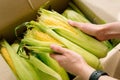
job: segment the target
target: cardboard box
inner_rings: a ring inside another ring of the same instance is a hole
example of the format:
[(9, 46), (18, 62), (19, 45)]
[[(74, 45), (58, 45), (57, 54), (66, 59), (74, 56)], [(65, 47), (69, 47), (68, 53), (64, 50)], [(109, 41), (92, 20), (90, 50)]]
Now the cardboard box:
[[(41, 6), (46, 2), (49, 0), (11, 0), (13, 1), (7, 0), (1, 0), (0, 3), (0, 39), (4, 38), (8, 40), (10, 42), (14, 41), (15, 37), (14, 30), (16, 26), (24, 22), (29, 21), (36, 18), (36, 12), (39, 8)], [(120, 64), (120, 44), (119, 44), (112, 50), (111, 50), (105, 58), (101, 59), (101, 61), (104, 67), (106, 72), (107, 72), (112, 76), (120, 79), (120, 68), (119, 70)], [(16, 80), (15, 76), (14, 75), (11, 71), (7, 64), (6, 63), (0, 55), (0, 76), (0, 80)], [(65, 8), (66, 10), (67, 5), (69, 1), (70, 0), (50, 0), (50, 3), (45, 7), (49, 7), (49, 6), (53, 9), (61, 13)], [(89, 6), (95, 13), (98, 6), (94, 6), (94, 8), (93, 9), (93, 5), (97, 5), (96, 1), (97, 0), (92, 0), (90, 4), (90, 2), (89, 0), (79, 0), (85, 3), (88, 7)], [(113, 20), (113, 15), (112, 17), (108, 16), (106, 16), (106, 21), (109, 22), (115, 21), (118, 20), (115, 16)], [(104, 14), (99, 14), (102, 13), (98, 11), (98, 13), (101, 17), (105, 18)], [(104, 0), (100, 0), (107, 3), (105, 4), (107, 4), (111, 1)], [(94, 1), (94, 4), (92, 4), (91, 5), (92, 1)], [(120, 4), (119, 7), (115, 7), (120, 9)], [(109, 12), (103, 12), (106, 14)], [(115, 12), (118, 13), (119, 15), (119, 12)], [(103, 7), (101, 8), (102, 10), (103, 8)], [(118, 0), (113, 0), (116, 1)], [(111, 14), (114, 15), (116, 14)], [(101, 6), (103, 6), (102, 4)], [(100, 6), (98, 7), (100, 8)], [(3, 73), (4, 71), (4, 75)]]

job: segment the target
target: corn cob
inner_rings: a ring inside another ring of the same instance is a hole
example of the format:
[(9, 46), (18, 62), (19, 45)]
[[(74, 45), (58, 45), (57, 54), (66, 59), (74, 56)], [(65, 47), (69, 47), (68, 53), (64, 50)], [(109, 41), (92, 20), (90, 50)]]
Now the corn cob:
[(62, 43), (68, 48), (82, 55), (87, 62), (88, 64), (97, 69), (99, 65), (100, 67), (101, 65), (98, 58), (92, 54), (80, 47), (76, 45), (64, 38), (60, 36), (51, 29), (52, 28), (47, 27), (47, 25), (46, 25), (41, 22), (41, 24), (33, 21), (32, 21), (28, 24), (26, 25), (29, 26), (33, 26), (34, 24), (34, 27), (38, 27), (41, 31), (43, 31), (52, 36), (58, 40)]

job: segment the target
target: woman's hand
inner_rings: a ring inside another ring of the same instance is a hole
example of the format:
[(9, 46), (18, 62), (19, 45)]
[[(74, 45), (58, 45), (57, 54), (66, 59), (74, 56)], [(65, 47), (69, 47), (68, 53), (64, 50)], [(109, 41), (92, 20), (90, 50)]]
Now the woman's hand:
[(84, 80), (88, 80), (89, 78), (89, 77), (94, 70), (94, 69), (89, 66), (80, 55), (72, 51), (65, 48), (63, 48), (59, 46), (55, 45), (51, 45), (51, 49), (55, 51), (56, 52), (58, 53), (54, 54), (49, 55), (56, 60), (57, 60), (60, 65), (61, 66), (67, 71), (72, 74), (77, 75), (75, 76), (79, 76)]
[(110, 23), (99, 25), (87, 23), (83, 23), (72, 21), (68, 21), (69, 24), (76, 27), (86, 33), (97, 38), (97, 39), (102, 41), (105, 40), (116, 38), (120, 38), (120, 22), (116, 22)]

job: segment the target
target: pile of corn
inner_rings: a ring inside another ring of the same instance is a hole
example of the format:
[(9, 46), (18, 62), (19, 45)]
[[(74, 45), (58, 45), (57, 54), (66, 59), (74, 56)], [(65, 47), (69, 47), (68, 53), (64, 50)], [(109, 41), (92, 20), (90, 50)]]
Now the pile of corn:
[[(52, 44), (56, 44), (74, 51), (82, 56), (84, 56), (83, 57), (89, 65), (96, 69), (102, 69), (99, 59), (104, 57), (106, 56), (108, 51), (112, 48), (111, 44), (107, 41), (101, 42), (92, 37), (77, 29), (73, 27), (67, 23), (68, 19), (70, 19), (76, 21), (90, 23), (90, 22), (72, 3), (70, 3), (71, 6), (67, 9), (61, 14), (57, 13), (56, 11), (52, 11), (41, 8), (38, 10), (38, 14), (40, 14), (36, 21), (25, 22), (24, 25), (27, 29), (25, 33), (24, 31), (24, 36), (21, 37), (24, 37), (20, 40), (16, 40), (13, 44), (9, 44), (6, 40), (2, 40), (1, 43), (1, 52), (3, 56), (13, 71), (16, 76), (18, 80), (70, 80), (68, 73), (53, 59), (51, 58), (49, 54), (53, 53), (54, 55), (54, 51), (51, 50), (50, 45)], [(73, 9), (72, 7), (75, 7), (73, 11)]]

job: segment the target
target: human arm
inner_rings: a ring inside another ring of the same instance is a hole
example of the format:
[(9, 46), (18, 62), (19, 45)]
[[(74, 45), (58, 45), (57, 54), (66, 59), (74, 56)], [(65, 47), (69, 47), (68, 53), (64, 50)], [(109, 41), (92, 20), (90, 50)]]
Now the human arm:
[[(76, 76), (79, 76), (81, 80), (89, 80), (90, 75), (95, 71), (95, 69), (89, 66), (80, 55), (68, 49), (60, 47), (60, 46), (55, 45), (51, 45), (51, 49), (58, 53), (59, 54), (51, 54), (51, 57), (55, 59), (60, 65), (61, 66), (68, 72)], [(98, 79), (101, 80), (109, 80), (107, 79), (111, 80), (115, 80), (115, 79), (108, 76), (102, 76)]]
[(68, 21), (69, 24), (76, 27), (86, 33), (97, 38), (97, 39), (102, 41), (105, 40), (112, 39), (115, 38), (113, 39), (120, 38), (120, 22), (115, 22), (104, 24), (99, 25), (88, 23), (83, 23), (72, 21)]

